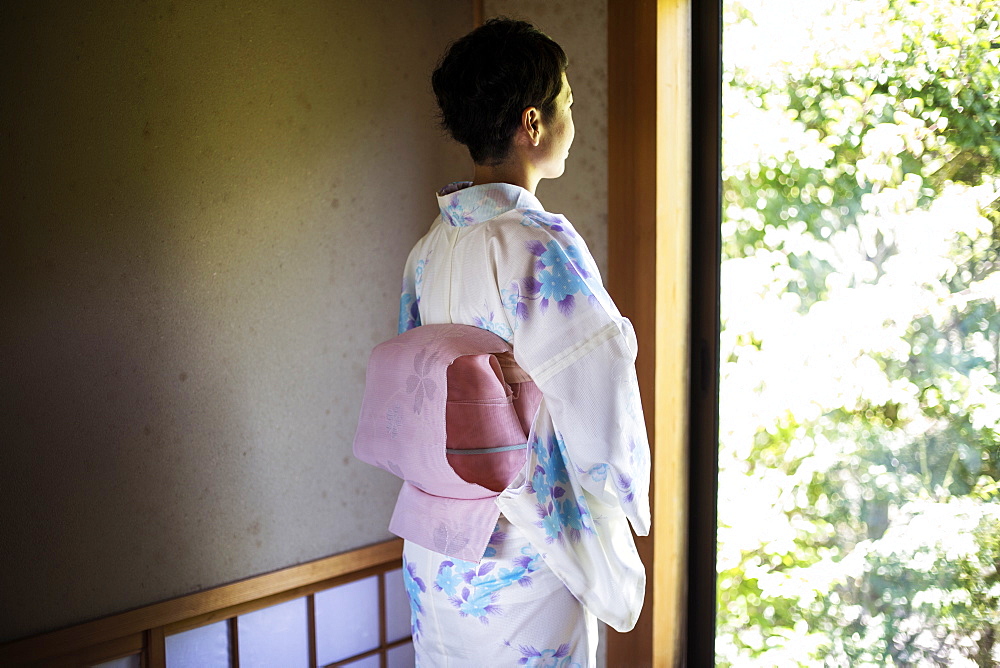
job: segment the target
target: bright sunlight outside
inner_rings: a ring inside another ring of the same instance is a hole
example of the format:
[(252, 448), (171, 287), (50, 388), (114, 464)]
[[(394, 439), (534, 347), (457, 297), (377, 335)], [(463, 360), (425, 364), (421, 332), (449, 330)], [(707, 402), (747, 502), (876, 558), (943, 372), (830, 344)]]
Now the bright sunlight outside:
[(724, 4), (723, 159), (723, 226), (717, 661), (721, 666), (1000, 666), (1000, 157), (1000, 3), (996, 0), (726, 0)]

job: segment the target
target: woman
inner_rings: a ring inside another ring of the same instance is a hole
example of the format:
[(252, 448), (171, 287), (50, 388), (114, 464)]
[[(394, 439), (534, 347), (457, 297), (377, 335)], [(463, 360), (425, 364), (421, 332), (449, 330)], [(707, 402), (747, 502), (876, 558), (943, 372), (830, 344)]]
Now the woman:
[(453, 44), (431, 78), (445, 128), (469, 150), (475, 166), (472, 182), (450, 184), (439, 193), (440, 216), (410, 254), (405, 271), (400, 313), (400, 333), (420, 325), (447, 323), (474, 325), (499, 335), (512, 345), (516, 362), (536, 382), (543, 398), (531, 424), (527, 466), (495, 499), (502, 513), (485, 552), (479, 562), (457, 559), (407, 540), (404, 549), (404, 576), (410, 600), (418, 666), (594, 666), (598, 617), (621, 631), (632, 629), (641, 608), (645, 577), (628, 524), (641, 536), (649, 532), (648, 448), (634, 370), (635, 338), (628, 320), (622, 317), (606, 292), (587, 246), (564, 217), (546, 212), (534, 194), (540, 179), (561, 177), (575, 132), (571, 111), (573, 95), (565, 73), (567, 60), (562, 48), (528, 23), (495, 18)]

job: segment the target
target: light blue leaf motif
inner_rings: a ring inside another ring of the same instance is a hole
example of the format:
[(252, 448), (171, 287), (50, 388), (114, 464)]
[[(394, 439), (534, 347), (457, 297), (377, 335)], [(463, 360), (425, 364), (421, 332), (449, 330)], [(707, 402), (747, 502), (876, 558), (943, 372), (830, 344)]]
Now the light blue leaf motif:
[(424, 273), (428, 259), (419, 259), (416, 265), (414, 274), (415, 278), (415, 293), (418, 301), (421, 294), (423, 278)]
[(497, 562), (485, 559), (478, 564), (472, 562), (455, 559), (441, 562), (434, 585), (435, 589), (447, 595), (451, 604), (458, 609), (460, 616), (476, 618), (483, 624), (488, 624), (488, 617), (503, 614), (499, 604), (502, 590), (514, 584), (526, 587), (532, 584), (530, 574), (540, 568), (542, 563), (540, 554), (531, 553), (529, 548), (523, 548), (521, 557), (515, 558), (513, 568), (496, 568)]
[(585, 470), (577, 465), (577, 471), (582, 474), (586, 475), (596, 482), (602, 482), (606, 480), (610, 468), (608, 464), (603, 462), (592, 465), (589, 469)]
[(495, 319), (494, 311), (490, 311), (488, 305), (484, 304), (484, 309), (485, 317), (476, 316), (472, 321), (475, 326), (495, 334), (510, 343), (513, 337), (513, 330), (505, 323)]
[(520, 322), (528, 319), (527, 296), (522, 293), (521, 286), (518, 281), (512, 281), (508, 287), (501, 290), (501, 296), (505, 310), (510, 314), (509, 320), (516, 331)]
[(534, 434), (531, 444), (538, 460), (527, 487), (529, 492), (536, 496), (536, 510), (540, 519), (535, 525), (545, 530), (547, 542), (563, 541), (578, 542), (583, 534), (593, 533), (592, 521), (582, 495), (574, 497), (571, 493), (569, 473), (566, 465), (565, 444), (553, 433), (544, 441)]

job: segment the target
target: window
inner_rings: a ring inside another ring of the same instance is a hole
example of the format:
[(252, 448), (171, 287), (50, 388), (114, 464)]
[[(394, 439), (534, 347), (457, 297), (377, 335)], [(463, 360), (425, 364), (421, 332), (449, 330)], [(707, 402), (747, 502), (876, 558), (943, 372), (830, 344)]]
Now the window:
[(828, 0), (811, 2), (724, 1), (722, 296), (722, 330), (719, 514), (719, 615), (716, 660), (719, 665), (992, 665), (1000, 660), (1000, 590), (996, 587), (1000, 557), (1000, 145), (1000, 10), (994, 2), (947, 0)]
[[(406, 665), (407, 656), (412, 664), (412, 645), (410, 639), (410, 611), (400, 568), (321, 590), (309, 595), (262, 608), (224, 620), (165, 635), (166, 664), (167, 668), (237, 668), (243, 666), (381, 666), (382, 656), (387, 660), (387, 666)], [(110, 663), (106, 668), (118, 668)]]
[(413, 665), (414, 658), (410, 630), (410, 609), (401, 566), (402, 539), (393, 540), (155, 604), (91, 622), (0, 646), (0, 665), (69, 665), (102, 668), (155, 668), (281, 666), (294, 667), (345, 666), (383, 668)]

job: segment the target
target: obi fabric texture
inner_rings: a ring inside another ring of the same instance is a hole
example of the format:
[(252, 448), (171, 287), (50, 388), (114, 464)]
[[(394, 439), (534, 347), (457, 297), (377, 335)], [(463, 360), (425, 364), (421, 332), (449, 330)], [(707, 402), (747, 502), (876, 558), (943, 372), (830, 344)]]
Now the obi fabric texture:
[[(463, 623), (500, 624), (511, 618), (540, 575), (523, 575), (528, 563), (551, 573), (586, 610), (622, 632), (634, 627), (642, 605), (646, 577), (628, 525), (640, 536), (649, 533), (649, 452), (634, 366), (637, 345), (630, 322), (620, 314), (603, 285), (597, 267), (585, 243), (565, 217), (546, 212), (532, 193), (514, 185), (455, 183), (438, 195), (440, 214), (409, 256), (404, 273), (400, 305), (399, 332), (430, 324), (461, 323), (489, 331), (511, 345), (515, 361), (535, 382), (542, 398), (528, 423), (525, 464), (493, 500), (508, 528), (498, 533), (521, 542), (527, 553), (499, 562), (503, 545), (488, 544), (484, 552), (460, 563), (466, 584), (449, 588), (437, 581), (460, 566), (447, 552), (429, 553), (408, 542), (404, 549), (418, 658), (424, 648), (429, 655), (428, 629), (444, 623), (439, 613), (433, 626), (426, 611), (454, 609), (453, 631)], [(537, 657), (559, 658), (553, 665), (587, 664), (587, 647), (552, 635), (551, 647), (528, 643), (513, 665), (532, 665)], [(440, 608), (426, 604), (429, 596), (441, 603)], [(516, 636), (501, 639), (518, 648)]]
[(370, 356), (360, 419), (354, 443), (354, 455), (360, 459), (390, 472), (405, 480), (388, 529), (394, 533), (433, 551), (459, 559), (479, 562), (485, 551), (500, 514), (495, 499), (526, 465), (527, 435), (540, 398), (537, 390), (512, 360), (510, 344), (488, 331), (468, 325), (440, 324), (414, 328), (376, 347)]

